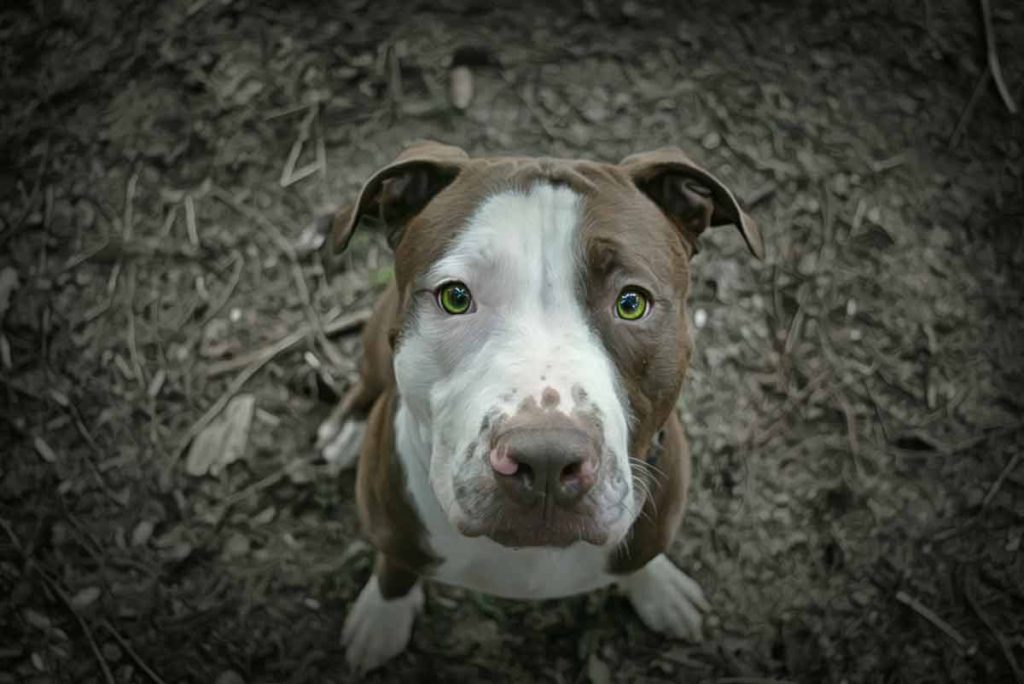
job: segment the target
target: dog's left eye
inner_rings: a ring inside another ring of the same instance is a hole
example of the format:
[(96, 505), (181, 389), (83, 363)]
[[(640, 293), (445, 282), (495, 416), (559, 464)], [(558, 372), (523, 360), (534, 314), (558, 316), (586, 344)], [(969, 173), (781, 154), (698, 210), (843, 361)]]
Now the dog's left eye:
[(445, 284), (440, 287), (437, 292), (437, 300), (440, 307), (447, 313), (451, 315), (460, 315), (468, 312), (472, 304), (472, 296), (467, 286), (460, 282), (454, 281)]
[(648, 297), (641, 289), (634, 287), (627, 287), (620, 293), (616, 302), (615, 310), (618, 317), (624, 320), (631, 321), (639, 320), (645, 316), (649, 308), (649, 302)]

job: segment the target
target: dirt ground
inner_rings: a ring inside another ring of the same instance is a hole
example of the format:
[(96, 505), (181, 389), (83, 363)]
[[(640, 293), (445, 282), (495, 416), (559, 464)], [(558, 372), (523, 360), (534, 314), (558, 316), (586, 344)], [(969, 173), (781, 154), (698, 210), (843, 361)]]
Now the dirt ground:
[[(676, 643), (647, 631), (615, 591), (530, 605), (432, 585), (409, 651), (370, 678), (379, 682), (1024, 682), (1024, 369), (1022, 308), (1024, 123), (1008, 109), (987, 70), (983, 22), (976, 2), (779, 2), (611, 3), (589, 0), (572, 9), (547, 2), (496, 10), (488, 2), (269, 2), (265, 0), (184, 0), (156, 3), (5, 2), (0, 23), (0, 682), (349, 682), (338, 640), (344, 614), (370, 571), (372, 555), (354, 520), (353, 473), (334, 473), (315, 457), (313, 431), (356, 368), (360, 316), (392, 274), (382, 236), (365, 231), (337, 264), (323, 258), (313, 216), (352, 195), (365, 177), (410, 141), (434, 137), (478, 154), (510, 152), (609, 159), (667, 144), (679, 145), (735, 187), (767, 236), (768, 259), (754, 264), (734, 230), (712, 231), (694, 265), (695, 358), (680, 405), (696, 462), (691, 505), (672, 556), (702, 583), (714, 606), (703, 644)], [(993, 0), (992, 24), (1004, 80), (1017, 107), (1024, 106), (1024, 5)], [(467, 66), (473, 88), (467, 109), (452, 105), (452, 65)]]

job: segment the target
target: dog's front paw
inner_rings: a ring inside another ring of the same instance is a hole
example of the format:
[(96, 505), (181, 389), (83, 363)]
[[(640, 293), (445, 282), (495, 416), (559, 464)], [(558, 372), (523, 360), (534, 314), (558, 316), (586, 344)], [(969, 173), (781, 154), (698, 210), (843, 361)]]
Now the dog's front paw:
[(665, 555), (659, 555), (638, 571), (620, 582), (640, 618), (650, 629), (675, 637), (696, 641), (701, 639), (702, 613), (708, 611), (710, 607), (699, 585), (676, 566)]
[(380, 591), (377, 577), (373, 576), (365, 585), (346, 618), (342, 634), (342, 642), (346, 651), (346, 659), (350, 667), (360, 675), (376, 668), (405, 649), (409, 641), (415, 617), (424, 604), (424, 595), (421, 585), (417, 583), (405, 596), (390, 600), (384, 598)]

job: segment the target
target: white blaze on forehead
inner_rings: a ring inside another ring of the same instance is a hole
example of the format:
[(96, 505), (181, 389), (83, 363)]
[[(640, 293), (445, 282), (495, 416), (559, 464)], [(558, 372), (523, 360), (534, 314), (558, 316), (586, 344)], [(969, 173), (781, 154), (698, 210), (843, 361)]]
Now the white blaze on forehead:
[(480, 276), (480, 280), (473, 283), (473, 292), (478, 301), (500, 304), (504, 309), (540, 308), (549, 315), (565, 315), (578, 308), (575, 295), (577, 230), (580, 220), (580, 196), (568, 188), (537, 185), (528, 193), (504, 193), (490, 197), (480, 206), (450, 252), (431, 269), (428, 280), (442, 281), (458, 274)]
[(618, 403), (613, 366), (603, 345), (588, 323), (579, 286), (581, 264), (579, 240), (583, 198), (568, 187), (539, 184), (527, 192), (507, 192), (490, 197), (478, 209), (449, 252), (428, 271), (427, 282), (431, 288), (451, 279), (466, 282), (477, 305), (477, 312), (456, 323), (471, 330), (467, 336), (478, 352), (471, 363), (496, 366), (487, 375), (503, 375), (517, 393), (516, 403), (531, 395), (540, 403), (542, 390), (549, 386), (559, 391), (560, 409), (569, 410), (576, 404), (572, 389), (578, 385), (591, 400)]

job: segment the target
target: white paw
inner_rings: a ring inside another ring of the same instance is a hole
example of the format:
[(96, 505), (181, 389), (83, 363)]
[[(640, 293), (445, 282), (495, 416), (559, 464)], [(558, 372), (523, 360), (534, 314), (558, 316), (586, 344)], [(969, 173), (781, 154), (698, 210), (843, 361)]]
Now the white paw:
[(696, 641), (701, 639), (702, 613), (711, 609), (699, 585), (676, 566), (665, 555), (659, 555), (638, 571), (620, 582), (641, 620), (652, 630), (675, 637)]
[(418, 582), (404, 597), (388, 600), (381, 595), (376, 575), (365, 585), (346, 618), (342, 634), (342, 643), (346, 651), (346, 659), (350, 668), (361, 675), (373, 670), (405, 649), (410, 639), (415, 616), (422, 609), (424, 598), (422, 587)]
[(339, 428), (330, 417), (318, 428), (318, 443), (324, 460), (338, 470), (342, 470), (355, 466), (358, 460), (367, 425), (365, 420), (348, 419)]

